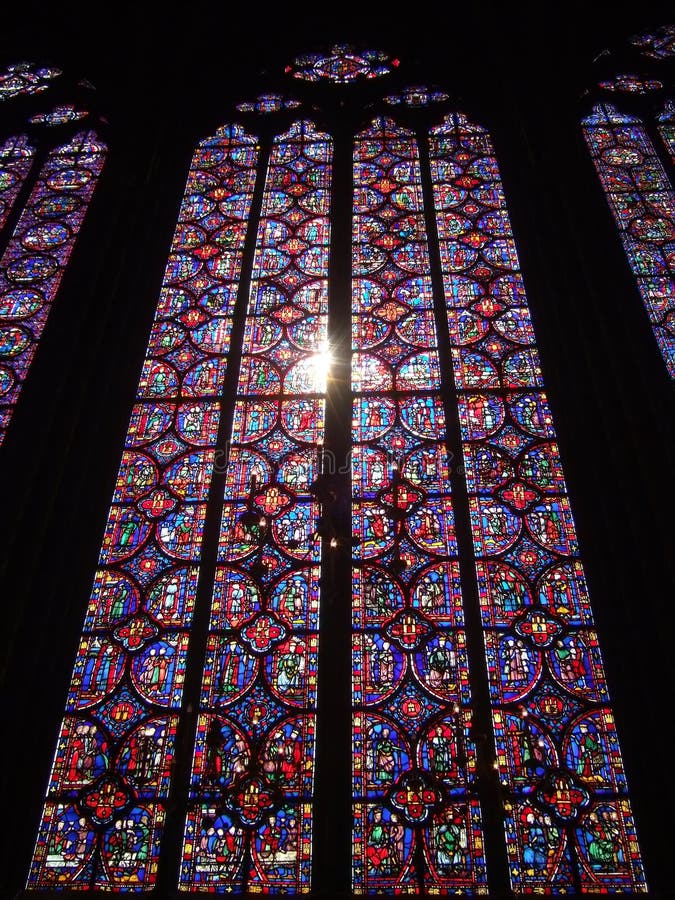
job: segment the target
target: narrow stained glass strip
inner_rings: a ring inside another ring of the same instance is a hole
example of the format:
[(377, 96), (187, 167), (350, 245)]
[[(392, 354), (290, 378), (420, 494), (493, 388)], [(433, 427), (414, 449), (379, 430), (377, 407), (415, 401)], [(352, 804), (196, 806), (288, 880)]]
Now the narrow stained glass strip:
[[(28, 888), (140, 891), (154, 886), (172, 768), (189, 632), (198, 577), (203, 522), (214, 461), (222, 389), (245, 232), (254, 186), (258, 151), (255, 140), (236, 128), (221, 128), (214, 138), (200, 142), (192, 163), (129, 428), (58, 743), (29, 881)], [(74, 182), (79, 167), (67, 176)]]
[(675, 378), (675, 283), (673, 275), (673, 256), (675, 249), (675, 193), (639, 118), (620, 113), (610, 105), (598, 105), (592, 114), (582, 120), (584, 134), (603, 188), (618, 227), (625, 250), (670, 376)]
[(309, 489), (317, 474), (317, 458), (324, 434), (330, 200), (332, 144), (327, 136), (316, 132), (310, 122), (299, 122), (273, 142), (258, 233), (226, 481), (220, 537), (179, 888), (185, 890), (285, 893), (308, 892), (310, 885), (317, 678), (320, 543), (316, 534), (318, 509)]
[(670, 100), (666, 102), (662, 111), (657, 117), (658, 125), (658, 130), (672, 160), (675, 166), (675, 104)]
[(380, 118), (356, 139), (354, 167), (353, 272), (353, 533), (360, 542), (354, 552), (353, 589), (353, 790), (354, 796), (353, 887), (356, 893), (485, 893), (487, 889), (480, 809), (473, 791), (477, 761), (470, 733), (472, 712), (462, 602), (450, 487), (441, 384), (418, 151), (412, 134)]
[(486, 131), (454, 115), (431, 133), (431, 162), (443, 274), (467, 480), (500, 778), (507, 795), (505, 826), (513, 891), (545, 893), (646, 891), (620, 751), (550, 411), (546, 399), (524, 287), (494, 151)]
[(24, 380), (28, 371), (103, 165), (106, 149), (93, 132), (83, 132), (50, 153), (0, 261), (0, 444), (3, 440)]
[[(35, 152), (34, 147), (30, 145), (25, 135), (8, 139), (0, 148), (0, 229), (4, 226), (11, 211), (17, 196), (31, 167)], [(6, 313), (0, 312), (3, 317)]]
[(668, 122), (659, 125), (659, 131), (674, 164), (675, 164), (675, 122)]

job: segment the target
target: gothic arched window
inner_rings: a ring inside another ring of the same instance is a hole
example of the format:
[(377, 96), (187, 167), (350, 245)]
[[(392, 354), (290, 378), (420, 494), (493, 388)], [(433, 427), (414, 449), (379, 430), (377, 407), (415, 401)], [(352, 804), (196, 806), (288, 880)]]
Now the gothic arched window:
[(595, 102), (591, 112), (582, 118), (583, 131), (598, 175), (617, 226), (660, 350), (671, 378), (675, 377), (675, 279), (673, 275), (672, 246), (675, 235), (675, 138), (673, 126), (672, 28), (635, 37), (632, 41), (633, 53), (626, 61), (634, 71), (616, 71), (617, 61), (611, 53), (601, 63), (610, 73), (587, 95)]
[(456, 110), (441, 88), (389, 83), (367, 110), (351, 109), (332, 130), (324, 124), (313, 88), (336, 90), (348, 110), (350, 84), (389, 78), (400, 64), (385, 53), (338, 44), (327, 54), (306, 54), (287, 67), (289, 94), (299, 82), (298, 98), (268, 93), (238, 105), (239, 116), (199, 144), (194, 154), (129, 426), (57, 746), (28, 883), (28, 890), (179, 891), (301, 893), (316, 887), (346, 846), (353, 893), (488, 893), (508, 871), (514, 893), (643, 892), (646, 888), (623, 767), (562, 467), (496, 156), (487, 131)]
[(90, 115), (87, 109), (55, 101), (71, 95), (87, 101), (91, 86), (70, 83), (58, 68), (19, 63), (11, 65), (0, 77), (0, 102), (16, 106), (13, 117), (17, 125), (28, 133), (17, 132), (6, 140), (0, 149), (0, 445), (4, 439), (15, 407), (103, 166), (107, 148), (86, 120)]

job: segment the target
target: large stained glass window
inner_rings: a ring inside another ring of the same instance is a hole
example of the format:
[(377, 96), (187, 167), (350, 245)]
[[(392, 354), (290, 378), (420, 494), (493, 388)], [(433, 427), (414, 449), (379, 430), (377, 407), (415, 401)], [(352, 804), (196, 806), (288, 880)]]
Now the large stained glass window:
[[(106, 119), (86, 109), (93, 86), (75, 81), (53, 66), (18, 61), (0, 74), (0, 100), (3, 112), (22, 120), (22, 133), (7, 139), (0, 149), (0, 233), (2, 244), (0, 260), (0, 445), (4, 442), (23, 383), (28, 373), (103, 167), (108, 148), (101, 135), (106, 130)], [(92, 123), (79, 131), (70, 124), (87, 117)], [(77, 99), (79, 104), (58, 102), (70, 96)], [(73, 348), (61, 348), (68, 355)]]
[[(213, 468), (222, 388), (247, 219), (253, 194), (257, 148), (255, 140), (233, 126), (200, 143), (192, 163), (129, 428), (60, 733), (28, 887), (137, 891), (154, 885), (175, 751), (175, 738), (198, 573), (205, 506)], [(85, 181), (79, 165), (56, 170), (51, 190)], [(61, 214), (62, 194), (47, 193), (38, 203)]]
[(455, 114), (431, 132), (431, 164), (454, 375), (460, 418), (500, 780), (506, 792), (505, 828), (513, 891), (567, 893), (646, 890), (612, 713), (550, 410), (545, 395), (525, 292), (494, 151), (486, 131)]
[[(0, 290), (2, 318), (0, 328), (0, 444), (4, 438), (11, 416), (49, 314), (54, 299), (104, 163), (106, 148), (93, 132), (81, 132), (66, 144), (59, 146), (50, 152), (8, 244), (0, 260)], [(15, 152), (28, 151), (26, 144), (19, 144)]]
[(450, 491), (441, 384), (418, 151), (414, 136), (388, 120), (376, 120), (369, 130), (356, 136), (354, 168), (353, 392), (353, 532), (359, 541), (354, 558), (353, 609), (354, 887), (359, 893), (473, 890), (486, 883), (479, 805), (469, 789), (476, 769), (475, 750), (470, 739), (471, 705), (461, 593)]
[(675, 378), (675, 286), (672, 269), (671, 248), (675, 232), (675, 193), (641, 121), (635, 116), (622, 113), (610, 105), (598, 105), (591, 114), (582, 120), (585, 137), (593, 158), (594, 164), (621, 235), (622, 241), (660, 349), (670, 376)]
[(302, 121), (275, 140), (270, 157), (257, 241), (232, 431), (202, 689), (180, 881), (181, 889), (242, 890), (282, 893), (309, 890), (311, 869), (313, 776), (316, 720), (320, 542), (317, 532), (318, 505), (310, 493), (323, 440), (327, 365), (327, 314), (332, 146), (329, 138)]
[[(304, 118), (303, 102), (271, 91), (237, 109), (255, 127), (264, 115), (262, 140), (231, 124), (199, 144), (194, 154), (132, 413), (55, 753), (28, 882), (30, 889), (298, 894), (314, 889), (317, 866), (342, 848), (354, 894), (486, 894), (508, 865), (514, 893), (643, 892), (645, 884), (611, 707), (569, 502), (494, 151), (485, 130), (455, 113), (427, 132), (433, 109), (447, 94), (402, 83), (381, 99), (418, 130), (378, 117), (363, 131), (338, 122), (331, 136)], [(83, 161), (68, 166), (33, 204), (39, 217), (22, 225), (13, 271), (23, 278), (9, 299), (38, 317), (63, 237), (72, 233)], [(622, 221), (637, 242), (650, 298), (665, 297), (662, 190), (635, 146), (614, 133), (597, 135), (604, 164), (626, 191), (616, 196), (646, 207)], [(297, 58), (286, 74), (348, 97), (350, 83), (392, 75), (397, 59), (343, 45)], [(331, 715), (342, 715), (351, 804), (344, 817), (323, 800), (331, 771), (315, 748)], [(322, 660), (322, 628), (320, 596), (352, 613), (326, 645), (352, 663), (351, 703), (329, 702), (345, 689)], [(333, 534), (326, 492), (351, 478), (351, 513)], [(339, 347), (351, 324), (351, 381), (329, 377), (331, 339)], [(350, 449), (350, 471), (330, 480), (325, 434)], [(330, 817), (335, 846), (316, 846), (319, 808)], [(351, 548), (351, 572), (336, 573), (328, 546)], [(461, 447), (464, 471), (451, 468), (450, 434)], [(351, 307), (341, 295), (351, 273)]]

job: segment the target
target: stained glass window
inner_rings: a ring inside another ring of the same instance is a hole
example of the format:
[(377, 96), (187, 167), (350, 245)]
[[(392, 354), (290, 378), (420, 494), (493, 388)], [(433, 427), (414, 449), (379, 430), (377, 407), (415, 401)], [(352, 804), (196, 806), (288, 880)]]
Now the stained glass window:
[(644, 94), (656, 90), (662, 89), (664, 85), (660, 80), (648, 78), (642, 78), (634, 74), (618, 74), (614, 78), (600, 82), (599, 87), (605, 90), (616, 92), (623, 92), (637, 94)]
[(230, 447), (195, 750), (180, 881), (180, 889), (231, 889), (278, 893), (307, 891), (311, 875), (313, 774), (316, 719), (320, 541), (317, 534), (318, 506), (310, 492), (323, 439), (327, 366), (327, 283), (330, 233), (331, 140), (302, 121), (275, 140), (270, 157), (258, 234)]
[(644, 55), (656, 59), (665, 59), (675, 55), (675, 25), (668, 25), (651, 32), (636, 36), (632, 40), (632, 44), (641, 50)]
[(300, 102), (292, 98), (286, 97), (279, 94), (270, 93), (261, 95), (254, 101), (237, 104), (236, 109), (241, 112), (266, 113), (277, 112), (286, 109), (295, 109), (300, 106)]
[(665, 103), (663, 110), (657, 115), (657, 124), (658, 130), (674, 164), (675, 164), (675, 104), (670, 100)]
[(25, 134), (9, 139), (0, 147), (0, 230), (4, 226), (11, 211), (18, 194), (32, 165), (35, 149), (29, 142)]
[[(515, 893), (645, 892), (646, 888), (621, 755), (562, 466), (495, 153), (486, 130), (453, 113), (427, 134), (430, 104), (449, 100), (441, 89), (399, 86), (382, 99), (425, 127), (415, 132), (381, 117), (356, 134), (338, 122), (333, 136), (302, 119), (272, 137), (270, 114), (299, 106), (280, 92), (236, 106), (266, 137), (229, 124), (199, 143), (194, 153), (135, 398), (58, 739), (28, 881), (31, 890), (163, 891), (173, 867), (179, 892), (298, 894), (315, 889), (317, 865), (336, 849), (316, 846), (319, 809), (331, 817), (330, 833), (349, 850), (351, 890), (359, 894), (487, 894), (500, 870), (483, 845), (501, 854)], [(2, 262), (9, 353), (9, 390), (24, 377), (22, 350), (37, 339), (62, 268), (93, 187), (106, 148), (83, 132), (38, 183)], [(672, 193), (638, 120), (600, 106), (584, 124), (660, 341), (675, 367), (675, 347), (668, 341), (672, 288), (666, 272)], [(351, 700), (343, 709), (352, 799), (347, 822), (328, 806), (319, 740), (333, 708), (318, 704), (324, 685), (325, 608), (341, 601), (351, 617), (333, 643), (351, 663)], [(383, 52), (336, 44), (327, 53), (299, 56), (285, 72), (292, 78), (336, 84), (346, 98), (351, 83), (391, 74), (399, 62)], [(350, 458), (351, 493), (341, 552), (352, 563), (338, 579), (329, 561), (335, 535), (325, 514), (329, 451), (324, 442), (340, 430)], [(331, 378), (331, 345), (351, 325), (351, 379)], [(6, 145), (9, 174), (23, 173), (25, 140)], [(44, 125), (71, 119), (69, 105), (43, 115)], [(336, 296), (348, 277), (351, 252), (351, 307)], [(340, 577), (352, 590), (334, 590)]]
[(313, 82), (325, 80), (340, 84), (346, 84), (361, 79), (373, 79), (390, 73), (399, 63), (398, 59), (393, 59), (383, 51), (370, 49), (360, 52), (348, 44), (335, 44), (327, 54), (307, 54), (299, 56), (295, 59), (292, 66), (287, 67), (286, 72), (299, 79)]
[(393, 106), (402, 105), (413, 107), (420, 107), (449, 100), (449, 96), (444, 92), (423, 86), (410, 86), (404, 88), (400, 93), (388, 95), (384, 97), (386, 103)]
[[(253, 194), (257, 148), (255, 140), (233, 126), (200, 143), (193, 159), (130, 423), (68, 697), (28, 883), (29, 887), (135, 891), (154, 885), (174, 760), (176, 727), (181, 702), (188, 638), (198, 577), (205, 504), (213, 468), (223, 381), (247, 219)], [(65, 169), (63, 184), (78, 185), (80, 167)], [(60, 195), (49, 194), (41, 202), (60, 211)], [(60, 169), (52, 189), (62, 184)]]
[(81, 132), (69, 142), (51, 151), (16, 226), (13, 234), (0, 260), (0, 293), (4, 314), (0, 331), (0, 444), (4, 438), (13, 410), (34, 355), (66, 266), (103, 166), (106, 148), (93, 132)]
[(675, 232), (675, 193), (641, 121), (635, 116), (622, 113), (610, 105), (597, 105), (592, 114), (582, 120), (583, 130), (599, 177), (614, 217), (657, 341), (670, 376), (675, 378), (675, 288), (671, 269), (670, 250)]
[(500, 779), (505, 790), (505, 827), (512, 886), (515, 892), (646, 891), (619, 747), (551, 414), (546, 397), (523, 282), (494, 151), (486, 130), (455, 114), (431, 132), (431, 164), (454, 375), (458, 402)]
[(382, 118), (356, 137), (354, 167), (353, 400), (353, 533), (360, 542), (354, 556), (353, 591), (353, 787), (354, 797), (353, 886), (358, 893), (481, 891), (486, 882), (479, 804), (470, 791), (476, 768), (475, 749), (469, 736), (472, 717), (462, 602), (444, 428), (445, 423), (418, 153), (413, 134)]
[(54, 107), (51, 111), (33, 115), (28, 120), (33, 124), (42, 124), (51, 126), (60, 125), (68, 122), (81, 120), (89, 115), (86, 110), (77, 110), (73, 104), (65, 104)]
[(39, 66), (26, 62), (11, 64), (4, 73), (0, 74), (0, 101), (11, 99), (21, 95), (29, 95), (43, 92), (50, 86), (50, 82), (62, 74), (61, 70), (54, 67)]

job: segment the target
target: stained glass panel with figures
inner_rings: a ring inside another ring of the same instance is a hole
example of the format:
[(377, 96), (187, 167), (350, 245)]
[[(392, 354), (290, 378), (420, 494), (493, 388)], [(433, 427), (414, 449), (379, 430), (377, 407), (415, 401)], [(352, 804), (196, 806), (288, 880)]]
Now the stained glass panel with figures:
[(312, 808), (316, 720), (320, 541), (317, 534), (318, 505), (310, 493), (324, 430), (327, 353), (327, 314), (332, 142), (307, 122), (299, 122), (273, 142), (259, 224), (229, 455), (208, 640), (180, 879), (181, 889), (294, 893), (309, 890), (312, 855)]
[[(155, 884), (175, 752), (175, 738), (198, 575), (205, 508), (214, 464), (222, 388), (247, 219), (254, 187), (258, 149), (255, 140), (235, 127), (226, 127), (199, 144), (191, 166), (130, 423), (68, 696), (28, 884), (32, 888), (144, 891)], [(63, 193), (50, 193), (40, 201), (47, 208), (61, 209)], [(78, 183), (79, 168), (68, 169), (67, 184)]]
[(441, 384), (418, 151), (413, 134), (381, 118), (356, 138), (354, 163), (353, 274), (353, 532), (359, 543), (354, 552), (353, 591), (353, 787), (354, 797), (353, 886), (356, 893), (484, 892), (486, 877), (479, 803), (472, 790), (476, 767), (475, 748), (470, 737), (472, 714), (462, 601), (450, 486)]
[(50, 152), (10, 239), (0, 260), (0, 299), (5, 312), (0, 325), (0, 444), (3, 441), (24, 381), (26, 377), (104, 163), (106, 149), (93, 132), (82, 132), (67, 143), (56, 148)]
[(455, 114), (431, 132), (431, 164), (455, 384), (457, 392), (499, 773), (505, 796), (505, 832), (514, 892), (583, 893), (646, 890), (620, 751), (550, 409), (545, 395), (528, 306), (499, 172), (490, 138), (483, 128)]

